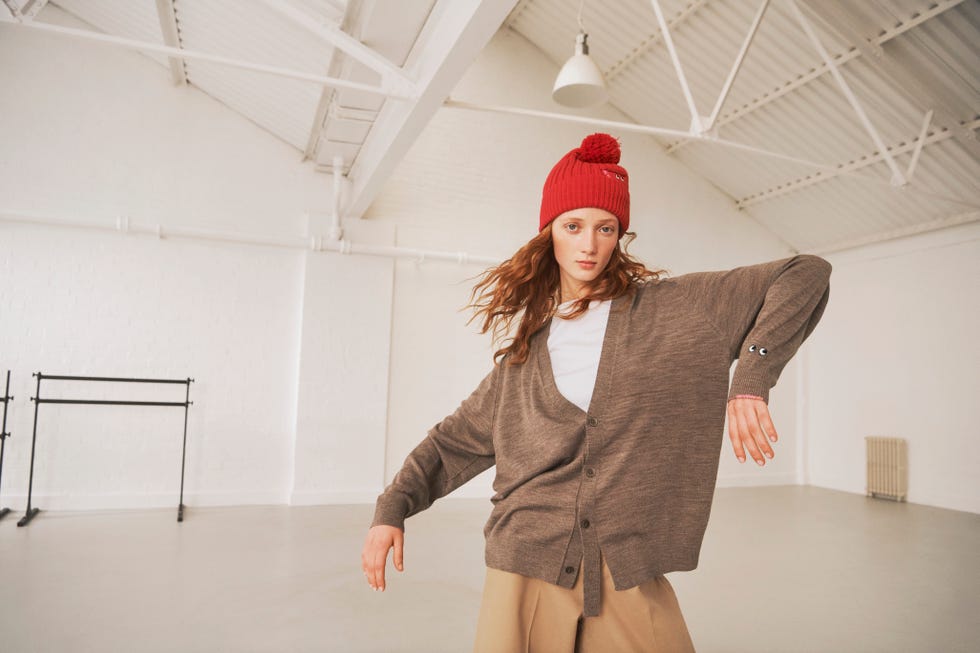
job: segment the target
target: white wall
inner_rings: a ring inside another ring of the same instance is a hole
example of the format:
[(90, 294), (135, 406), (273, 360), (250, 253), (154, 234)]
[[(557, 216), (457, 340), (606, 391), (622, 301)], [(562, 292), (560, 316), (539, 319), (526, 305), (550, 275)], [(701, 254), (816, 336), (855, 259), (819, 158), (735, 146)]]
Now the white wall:
[[(397, 224), (398, 243), (506, 257), (537, 233), (541, 186), (556, 161), (596, 128), (537, 119), (443, 108), (437, 113), (388, 182), (366, 217)], [(457, 407), (490, 368), (490, 339), (464, 324), (471, 313), (457, 311), (466, 304), (478, 266), (401, 262), (396, 266), (387, 457), (384, 478), (389, 483), (411, 450), (434, 424)], [(663, 152), (651, 138), (622, 132), (623, 161), (631, 176), (631, 228), (639, 235), (630, 250), (651, 267), (667, 268), (674, 276), (696, 270), (728, 268), (792, 255), (776, 238), (735, 207), (733, 201)], [(524, 38), (506, 28), (497, 34), (452, 92), (453, 99), (558, 111), (549, 94), (558, 68)], [(805, 425), (797, 423), (796, 394), (799, 361), (789, 363), (771, 396), (771, 411), (782, 439), (776, 448), (776, 457), (763, 468), (737, 462), (724, 432), (718, 435), (723, 454), (719, 472), (719, 485), (796, 483), (800, 461), (797, 449)], [(489, 470), (452, 496), (490, 496), (493, 470)], [(600, 117), (625, 120), (618, 112), (606, 108)]]
[[(34, 394), (33, 373), (136, 377), (192, 377), (185, 497), (187, 505), (285, 502), (291, 485), (305, 255), (298, 251), (0, 223), (0, 372), (11, 369), (14, 400), (10, 407), (1, 503), (22, 510), (27, 491)], [(134, 52), (8, 28), (0, 28), (0, 211), (42, 213), (89, 221), (125, 215), (136, 221), (271, 234), (303, 234), (305, 211), (327, 211), (331, 205), (329, 178), (299, 163), (299, 153), (194, 88), (174, 88), (167, 69)], [(33, 504), (44, 509), (175, 505), (179, 483), (183, 409), (43, 405), (40, 415)], [(42, 386), (43, 396), (146, 398), (149, 387), (52, 384)], [(89, 29), (49, 4), (41, 15), (47, 21)], [(152, 396), (181, 401), (182, 392), (157, 386)]]
[[(1, 504), (23, 509), (33, 416), (31, 372), (193, 378), (186, 496), (188, 505), (278, 502), (372, 502), (431, 426), (455, 408), (489, 369), (491, 348), (461, 311), (480, 266), (382, 259), (24, 226), (0, 221), (0, 369), (14, 371)], [(135, 53), (6, 29), (0, 44), (0, 210), (47, 213), (93, 219), (127, 215), (136, 220), (277, 235), (307, 234), (306, 212), (329, 212), (331, 181), (300, 162), (298, 152), (193, 88), (173, 88), (166, 69)], [(967, 441), (967, 424), (976, 422), (976, 345), (969, 339), (976, 321), (975, 286), (976, 232), (950, 232), (835, 256), (830, 305), (820, 326), (784, 371), (769, 404), (782, 438), (766, 468), (738, 464), (723, 433), (719, 485), (803, 482), (863, 493), (863, 435), (905, 433), (912, 443), (912, 501), (977, 511), (977, 448)], [(506, 256), (535, 234), (541, 184), (553, 163), (592, 129), (531, 119), (441, 109), (421, 136), (363, 221), (344, 225), (354, 241)], [(34, 504), (47, 509), (172, 505), (178, 481), (180, 418), (164, 409), (43, 407)], [(719, 192), (641, 136), (620, 134), (632, 180), (635, 255), (674, 274), (765, 261), (792, 253)], [(557, 69), (522, 38), (506, 30), (496, 36), (452, 94), (460, 99), (554, 109), (547, 93)], [(492, 469), (453, 496), (489, 496)], [(73, 393), (143, 396), (144, 389), (71, 387)], [(43, 18), (79, 26), (49, 4)]]
[(976, 223), (826, 256), (834, 266), (829, 305), (809, 351), (811, 373), (809, 415), (811, 436), (807, 452), (809, 484), (856, 493), (865, 494), (865, 436), (901, 437), (909, 440), (909, 502), (980, 513), (980, 445), (975, 428), (980, 419), (980, 347), (976, 341), (980, 322), (980, 226)]
[[(389, 349), (392, 325), (393, 259), (320, 253), (306, 257), (299, 390), (291, 504), (350, 503), (373, 501), (381, 479), (387, 418)], [(390, 226), (363, 221), (345, 224), (344, 237), (359, 244), (390, 246), (394, 237)], [(325, 233), (325, 225), (313, 229), (313, 233)]]

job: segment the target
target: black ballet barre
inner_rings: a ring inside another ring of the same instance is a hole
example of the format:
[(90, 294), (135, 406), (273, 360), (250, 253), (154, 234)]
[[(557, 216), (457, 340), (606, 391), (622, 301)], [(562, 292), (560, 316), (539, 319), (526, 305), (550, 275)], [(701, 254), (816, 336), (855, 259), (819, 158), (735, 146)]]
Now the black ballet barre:
[[(8, 403), (15, 398), (9, 395), (10, 377), (10, 371), (8, 370), (6, 376), (6, 384), (3, 397), (0, 400), (3, 405), (2, 425), (0, 425), (0, 489), (2, 489), (2, 474), (5, 440), (11, 434), (6, 432), (7, 409)], [(11, 511), (8, 507), (0, 507), (0, 520)]]
[[(185, 412), (182, 452), (180, 494), (177, 521), (182, 523), (184, 506), (183, 501), (188, 413), (189, 406), (193, 404), (189, 399), (190, 383), (194, 382), (194, 378), (180, 379), (159, 379), (46, 375), (39, 372), (33, 374), (37, 379), (36, 397), (31, 397), (31, 401), (35, 402), (35, 411), (31, 455), (27, 509), (24, 517), (18, 521), (18, 526), (26, 526), (40, 512), (40, 508), (32, 508), (32, 488), (39, 405), (43, 403), (57, 404), (150, 406), (166, 406), (175, 407), (184, 406)], [(53, 398), (41, 398), (41, 380), (55, 380), (134, 383), (169, 384), (184, 384), (186, 388), (185, 402), (130, 401), (116, 400), (88, 400)]]

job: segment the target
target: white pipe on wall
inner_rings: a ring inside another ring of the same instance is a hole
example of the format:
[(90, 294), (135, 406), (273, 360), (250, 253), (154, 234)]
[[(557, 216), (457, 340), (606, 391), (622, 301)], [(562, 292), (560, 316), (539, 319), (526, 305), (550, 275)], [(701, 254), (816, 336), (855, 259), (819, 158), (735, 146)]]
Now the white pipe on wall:
[(331, 225), (329, 233), (331, 239), (337, 241), (342, 239), (343, 233), (340, 221), (340, 212), (343, 172), (342, 169), (343, 163), (343, 159), (341, 155), (335, 155), (333, 158), (333, 209)]
[(0, 211), (0, 222), (8, 222), (47, 226), (78, 228), (127, 233), (154, 235), (159, 238), (184, 238), (201, 240), (320, 251), (331, 251), (336, 253), (414, 259), (422, 263), (426, 260), (443, 260), (462, 264), (497, 265), (504, 259), (486, 256), (474, 256), (464, 252), (451, 252), (400, 247), (356, 244), (346, 240), (333, 240), (319, 236), (304, 237), (294, 236), (269, 236), (186, 227), (165, 227), (159, 223), (153, 224), (132, 223), (127, 216), (120, 217), (115, 220), (80, 220), (48, 215), (32, 215), (16, 212)]

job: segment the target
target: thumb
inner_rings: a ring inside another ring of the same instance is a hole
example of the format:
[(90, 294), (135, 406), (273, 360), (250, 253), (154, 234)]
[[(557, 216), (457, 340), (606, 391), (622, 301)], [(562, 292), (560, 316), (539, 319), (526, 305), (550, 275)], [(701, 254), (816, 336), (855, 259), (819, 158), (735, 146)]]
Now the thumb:
[(403, 558), (404, 538), (402, 533), (395, 534), (394, 551), (393, 559), (395, 566), (399, 571), (403, 571)]

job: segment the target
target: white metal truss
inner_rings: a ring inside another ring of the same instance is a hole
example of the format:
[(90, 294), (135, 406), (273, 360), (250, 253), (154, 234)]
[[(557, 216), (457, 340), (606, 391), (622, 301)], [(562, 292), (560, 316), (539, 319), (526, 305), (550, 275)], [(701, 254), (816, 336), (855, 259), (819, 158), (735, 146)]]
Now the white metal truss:
[(862, 124), (883, 156), (892, 173), (891, 183), (897, 187), (907, 183), (892, 154), (888, 151), (877, 130), (871, 122), (863, 107), (818, 37), (809, 21), (803, 14), (795, 0), (786, 0), (793, 11), (802, 28), (834, 77), (846, 98), (854, 110)]
[(392, 89), (365, 84), (273, 66), (205, 53), (94, 32), (27, 20), (0, 18), (0, 24), (16, 26), (40, 31), (143, 51), (156, 52), (191, 60), (195, 59), (310, 82), (332, 87), (346, 88), (387, 97), (392, 99), (409, 100), (416, 99), (414, 94), (401, 89)]
[[(864, 61), (873, 66), (876, 72), (897, 88), (905, 90), (909, 95), (927, 104), (935, 115), (935, 122), (952, 131), (953, 137), (975, 157), (980, 159), (980, 145), (973, 131), (960, 124), (960, 119), (957, 114), (966, 115), (973, 107), (961, 107), (965, 110), (957, 111), (949, 94), (928, 76), (907, 63), (900, 64), (886, 54), (880, 43), (872, 43), (862, 36), (854, 26), (855, 15), (847, 9), (847, 3), (828, 3), (817, 0), (801, 0), (812, 14), (858, 49), (864, 57)], [(907, 38), (916, 38), (915, 34), (910, 34)]]
[[(632, 63), (662, 42), (663, 36), (662, 32), (658, 30), (650, 35), (623, 59), (604, 72), (603, 76), (607, 83), (627, 69)], [(707, 4), (707, 0), (698, 0), (689, 4), (678, 14), (673, 18), (667, 21), (668, 29), (674, 29), (689, 18), (697, 13), (701, 8)]]
[(763, 0), (753, 20), (748, 33), (738, 54), (727, 79), (722, 88), (715, 106), (704, 127), (705, 130), (712, 130), (722, 107), (730, 92), (732, 84), (744, 60), (744, 58), (757, 32), (759, 25), (766, 10), (769, 4), (769, 0)]
[[(737, 207), (741, 209), (811, 186), (845, 175), (874, 184), (891, 184), (875, 178), (856, 174), (858, 171), (879, 163), (886, 158), (879, 152), (860, 157), (857, 162), (845, 165), (835, 166), (831, 170), (818, 172), (805, 178), (782, 182), (772, 188), (736, 200)], [(947, 140), (953, 137), (952, 130), (944, 130), (925, 137), (925, 126), (918, 139), (900, 146), (885, 149), (895, 155), (906, 153), (911, 150), (920, 151), (923, 146)], [(980, 204), (975, 200), (967, 200), (934, 193), (907, 185), (901, 191), (919, 195), (960, 205), (973, 210), (980, 210)], [(966, 126), (972, 129), (980, 128), (980, 120), (974, 120)], [(913, 154), (913, 162), (909, 165), (909, 170), (914, 170), (914, 161), (917, 157)]]
[(683, 94), (691, 115), (690, 132), (700, 135), (704, 133), (705, 129), (698, 111), (676, 50), (668, 27), (658, 0), (651, 0), (663, 37), (682, 88)]
[(416, 85), (404, 72), (401, 68), (339, 28), (318, 22), (305, 13), (295, 8), (283, 0), (259, 0), (265, 5), (291, 22), (330, 44), (377, 73), (382, 77), (382, 84), (385, 88), (394, 89), (406, 95), (414, 95)]
[(2, 0), (8, 11), (13, 18), (19, 19), (22, 16), (19, 4), (16, 3), (15, 0)]
[(950, 216), (874, 234), (874, 235), (836, 242), (809, 252), (820, 256), (896, 239), (908, 237), (958, 226), (973, 223), (980, 221), (980, 211), (970, 211)]
[(914, 151), (905, 175), (907, 180), (911, 181), (920, 155), (924, 145), (933, 114), (933, 110), (929, 110), (925, 116), (919, 137), (916, 142)]
[(386, 103), (353, 164), (350, 175), (353, 181), (350, 202), (346, 208), (345, 216), (362, 216), (375, 199), (393, 170), (474, 59), (491, 39), (515, 4), (517, 0), (454, 0), (450, 2), (439, 2), (414, 47), (405, 68), (420, 90), (417, 101), (412, 103)]
[[(899, 169), (893, 154), (915, 149), (907, 174), (913, 173), (919, 156), (925, 144), (947, 139), (954, 134), (948, 129), (927, 138), (929, 115), (918, 139), (900, 148), (890, 149), (886, 146), (855, 95), (794, 0), (786, 0), (795, 14), (801, 28), (811, 41), (823, 60), (825, 70), (830, 70), (845, 96), (878, 149), (862, 163), (847, 165), (830, 165), (719, 138), (711, 130), (768, 6), (768, 0), (762, 1), (720, 94), (711, 116), (703, 117), (699, 115), (658, 0), (651, 0), (665, 44), (668, 49), (691, 115), (691, 124), (687, 133), (679, 130), (513, 107), (470, 103), (449, 98), (443, 105), (452, 108), (536, 117), (650, 134), (672, 136), (744, 150), (752, 153), (794, 162), (816, 168), (819, 172), (737, 201), (737, 207), (742, 208), (766, 199), (844, 175), (872, 184), (881, 184), (881, 180), (857, 174), (857, 170), (882, 160), (887, 163), (892, 172), (891, 186), (907, 186), (907, 175)], [(980, 207), (975, 201), (944, 196), (917, 188), (910, 192), (976, 209)], [(971, 132), (970, 126), (963, 126)]]
[[(316, 158), (321, 143), (327, 120), (331, 117), (330, 110), (333, 104), (336, 103), (337, 93), (336, 89), (324, 87), (321, 91), (317, 107), (315, 111), (303, 157), (304, 161)], [(331, 51), (329, 61), (327, 65), (327, 75), (335, 77), (342, 77), (342, 61), (338, 54), (338, 48)], [(350, 30), (348, 24), (352, 16), (359, 13), (359, 0), (351, 0), (347, 4), (343, 19), (340, 25), (340, 30), (346, 33)]]
[[(173, 0), (156, 0), (157, 11), (162, 34), (165, 44), (174, 48), (181, 49), (181, 44)], [(173, 56), (168, 58), (170, 70), (175, 85), (182, 86), (187, 84), (185, 64), (182, 58)]]
[(534, 117), (557, 121), (572, 122), (605, 128), (653, 135), (672, 136), (682, 136), (703, 142), (741, 150), (829, 171), (836, 170), (837, 166), (829, 165), (798, 157), (720, 138), (707, 134), (696, 134), (674, 129), (595, 118), (587, 116), (550, 112), (514, 107), (473, 103), (451, 99), (445, 101), (443, 106), (450, 108)]
[[(829, 69), (824, 63), (814, 69), (800, 74), (787, 81), (776, 90), (735, 110), (719, 118), (716, 126), (721, 126), (735, 121), (778, 100), (788, 94), (823, 76)], [(881, 52), (883, 44), (902, 35), (923, 23), (952, 9), (960, 4), (965, 0), (940, 0), (936, 5), (885, 31), (869, 43), (870, 52)], [(841, 66), (864, 55), (865, 51), (858, 47), (834, 57), (836, 65)], [(672, 153), (691, 142), (687, 137), (676, 142), (670, 143), (665, 148), (666, 153)]]

